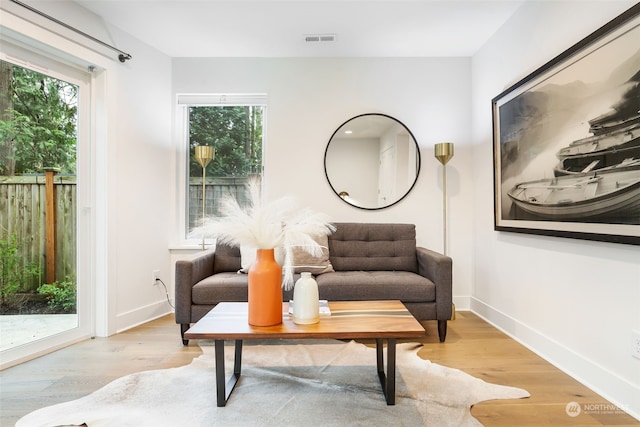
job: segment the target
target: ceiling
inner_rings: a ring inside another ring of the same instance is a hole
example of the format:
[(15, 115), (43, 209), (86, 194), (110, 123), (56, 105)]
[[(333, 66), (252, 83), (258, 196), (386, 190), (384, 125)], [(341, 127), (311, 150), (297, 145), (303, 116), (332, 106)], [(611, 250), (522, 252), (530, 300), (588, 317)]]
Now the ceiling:
[[(171, 57), (399, 57), (472, 56), (526, 0), (280, 0), (73, 0), (106, 21)], [(305, 42), (306, 35), (335, 35), (334, 42)], [(127, 46), (117, 46), (126, 51)]]

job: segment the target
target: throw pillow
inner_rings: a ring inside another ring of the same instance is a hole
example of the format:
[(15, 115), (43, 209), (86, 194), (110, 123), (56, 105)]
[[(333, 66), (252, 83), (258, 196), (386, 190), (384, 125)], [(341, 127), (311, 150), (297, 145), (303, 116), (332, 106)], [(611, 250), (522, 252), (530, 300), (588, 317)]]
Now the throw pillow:
[(309, 272), (314, 275), (317, 275), (328, 272), (333, 272), (334, 270), (330, 262), (329, 257), (328, 240), (327, 236), (314, 236), (313, 238), (322, 249), (322, 254), (319, 256), (315, 256), (305, 251), (303, 246), (293, 246), (293, 263), (294, 273)]

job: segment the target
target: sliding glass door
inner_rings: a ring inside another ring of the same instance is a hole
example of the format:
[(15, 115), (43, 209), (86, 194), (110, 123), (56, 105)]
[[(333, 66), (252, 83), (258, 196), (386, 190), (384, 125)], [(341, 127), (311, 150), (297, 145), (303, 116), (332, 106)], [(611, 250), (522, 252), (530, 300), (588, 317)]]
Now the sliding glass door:
[(0, 210), (0, 351), (2, 368), (91, 336), (90, 293), (90, 232), (90, 212), (91, 201), (89, 164), (91, 158), (89, 138), (90, 73), (13, 45), (3, 44), (0, 65), (0, 202), (3, 206)]

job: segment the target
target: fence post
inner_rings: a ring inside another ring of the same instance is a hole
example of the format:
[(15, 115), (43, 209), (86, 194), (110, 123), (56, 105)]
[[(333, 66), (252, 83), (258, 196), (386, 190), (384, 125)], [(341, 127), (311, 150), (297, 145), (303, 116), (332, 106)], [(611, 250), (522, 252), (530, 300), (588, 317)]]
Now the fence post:
[(45, 219), (46, 230), (45, 234), (46, 248), (46, 283), (49, 284), (54, 283), (56, 278), (56, 256), (55, 252), (56, 242), (56, 230), (55, 207), (55, 193), (54, 178), (55, 174), (59, 172), (58, 168), (49, 167), (51, 168), (45, 168), (45, 182), (46, 202)]

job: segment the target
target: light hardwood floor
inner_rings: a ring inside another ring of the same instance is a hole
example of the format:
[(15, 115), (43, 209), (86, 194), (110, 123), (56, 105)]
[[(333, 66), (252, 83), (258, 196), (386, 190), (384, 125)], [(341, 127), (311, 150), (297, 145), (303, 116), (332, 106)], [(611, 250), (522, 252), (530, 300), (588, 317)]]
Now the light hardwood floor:
[[(436, 322), (423, 322), (428, 335), (421, 341), (426, 344), (418, 355), (439, 364), (460, 369), (485, 381), (524, 388), (530, 392), (531, 398), (525, 399), (490, 401), (474, 406), (471, 413), (486, 426), (640, 426), (640, 422), (628, 415), (617, 411), (608, 411), (608, 402), (470, 312), (458, 312), (454, 321), (450, 321), (446, 343), (438, 343)], [(178, 328), (170, 315), (109, 338), (98, 338), (79, 343), (56, 352), (0, 372), (0, 426), (12, 426), (23, 415), (41, 407), (82, 397), (121, 376), (138, 371), (179, 366), (186, 364), (202, 353), (194, 340), (188, 347), (182, 346)], [(591, 410), (589, 414), (582, 413), (576, 417), (567, 416), (566, 407), (569, 402), (576, 402)]]

